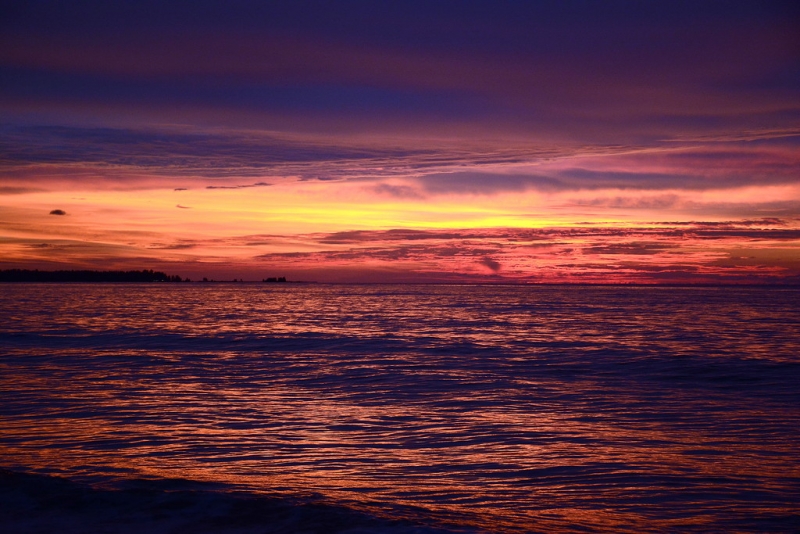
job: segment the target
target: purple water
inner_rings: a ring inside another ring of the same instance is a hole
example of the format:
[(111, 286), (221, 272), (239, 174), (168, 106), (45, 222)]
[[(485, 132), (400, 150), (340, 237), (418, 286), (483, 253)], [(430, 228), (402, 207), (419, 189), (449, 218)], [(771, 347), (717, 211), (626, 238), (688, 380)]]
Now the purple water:
[(800, 290), (771, 288), (671, 288), (543, 286), (406, 286), (214, 284), (85, 285), (7, 284), (0, 289), (0, 469), (0, 520), (10, 531), (121, 532), (349, 532), (796, 531), (800, 525)]

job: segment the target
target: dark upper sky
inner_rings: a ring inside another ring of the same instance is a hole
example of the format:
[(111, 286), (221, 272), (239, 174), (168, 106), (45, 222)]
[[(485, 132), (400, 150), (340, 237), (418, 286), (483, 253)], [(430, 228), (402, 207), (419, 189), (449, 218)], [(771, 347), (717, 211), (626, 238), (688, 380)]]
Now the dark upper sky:
[(5, 116), (10, 123), (87, 123), (109, 125), (168, 123), (252, 127), (282, 131), (377, 132), (390, 134), (535, 136), (591, 142), (639, 143), (653, 138), (796, 126), (800, 113), (800, 8), (796, 2), (755, 1), (651, 2), (636, 1), (470, 2), (234, 2), (30, 2), (4, 3), (0, 17), (0, 88)]

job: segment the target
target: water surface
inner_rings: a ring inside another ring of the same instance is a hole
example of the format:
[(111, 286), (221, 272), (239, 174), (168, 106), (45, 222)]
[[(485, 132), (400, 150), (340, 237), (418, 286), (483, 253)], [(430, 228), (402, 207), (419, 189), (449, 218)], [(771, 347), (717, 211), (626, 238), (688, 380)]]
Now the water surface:
[(178, 479), (213, 485), (198, 491), (219, 496), (265, 496), (312, 517), (308, 503), (320, 503), (376, 519), (361, 531), (420, 528), (498, 532), (615, 531), (792, 531), (800, 526), (800, 291), (792, 289), (535, 286), (470, 286), (199, 284), (6, 285), (0, 289), (0, 466), (31, 475), (58, 475), (97, 490), (119, 491), (135, 481)]

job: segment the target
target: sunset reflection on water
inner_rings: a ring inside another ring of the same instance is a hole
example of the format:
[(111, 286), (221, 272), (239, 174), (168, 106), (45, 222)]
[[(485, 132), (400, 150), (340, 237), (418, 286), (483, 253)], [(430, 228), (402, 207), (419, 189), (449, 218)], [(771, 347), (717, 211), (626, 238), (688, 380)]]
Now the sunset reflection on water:
[[(731, 289), (425, 286), (319, 286), (206, 285), (179, 286), (9, 286), (0, 296), (0, 313), (13, 319), (0, 326), (1, 465), (97, 483), (139, 477), (161, 477), (224, 482), (252, 492), (311, 495), (371, 512), (498, 531), (569, 530), (580, 528), (647, 530), (759, 530), (758, 525), (783, 526), (797, 516), (800, 361), (800, 310), (797, 290)], [(13, 311), (24, 297), (26, 314)]]

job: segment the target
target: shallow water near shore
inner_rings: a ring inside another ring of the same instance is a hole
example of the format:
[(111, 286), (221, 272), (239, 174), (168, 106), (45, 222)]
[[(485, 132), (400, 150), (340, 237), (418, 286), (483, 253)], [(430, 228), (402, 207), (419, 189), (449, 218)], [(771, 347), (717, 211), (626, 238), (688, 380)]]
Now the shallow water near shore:
[[(0, 287), (0, 460), (3, 488), (25, 487), (23, 503), (0, 513), (21, 530), (41, 527), (26, 521), (39, 509), (41, 520), (71, 521), (76, 532), (97, 525), (113, 532), (114, 518), (134, 508), (159, 512), (126, 520), (165, 532), (183, 529), (240, 532), (365, 532), (790, 531), (800, 528), (800, 290), (788, 288), (662, 288), (654, 287), (209, 284), (19, 284)], [(61, 491), (85, 495), (79, 514), (40, 497)]]

